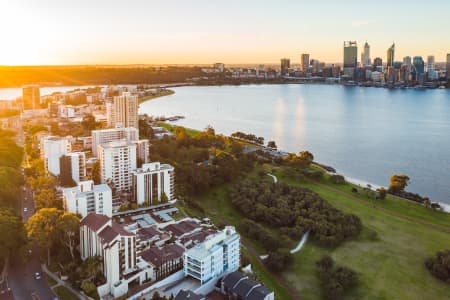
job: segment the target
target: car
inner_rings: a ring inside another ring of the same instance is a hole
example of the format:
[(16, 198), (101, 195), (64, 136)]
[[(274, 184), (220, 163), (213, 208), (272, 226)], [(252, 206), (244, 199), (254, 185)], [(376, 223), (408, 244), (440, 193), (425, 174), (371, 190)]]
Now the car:
[(35, 275), (35, 279), (37, 280), (41, 279), (41, 276), (39, 272), (36, 272)]
[(24, 207), (23, 211), (26, 212), (28, 211), (28, 208), (26, 207)]

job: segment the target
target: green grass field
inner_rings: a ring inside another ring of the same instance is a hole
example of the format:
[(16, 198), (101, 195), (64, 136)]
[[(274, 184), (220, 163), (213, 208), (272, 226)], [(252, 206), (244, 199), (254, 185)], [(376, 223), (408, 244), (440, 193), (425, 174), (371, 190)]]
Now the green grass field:
[(55, 288), (54, 291), (57, 295), (60, 300), (78, 300), (78, 297), (68, 290), (66, 287), (62, 286), (59, 286)]
[(162, 90), (161, 93), (154, 95), (150, 95), (139, 99), (139, 104), (140, 104), (147, 101), (157, 98), (174, 94), (175, 92), (175, 91), (168, 89), (164, 89), (166, 90)]
[[(315, 191), (323, 198), (337, 208), (345, 212), (355, 214), (361, 218), (364, 228), (359, 237), (346, 242), (335, 248), (323, 248), (310, 239), (301, 251), (295, 254), (293, 264), (280, 276), (295, 288), (303, 299), (322, 299), (321, 288), (317, 277), (315, 263), (324, 254), (331, 255), (337, 263), (354, 269), (358, 274), (360, 282), (357, 288), (350, 292), (347, 299), (450, 299), (450, 286), (432, 277), (424, 266), (424, 260), (438, 251), (450, 248), (450, 234), (440, 229), (450, 226), (450, 214), (432, 210), (416, 204), (390, 196), (384, 200), (372, 200), (363, 195), (356, 195), (351, 192), (352, 184), (336, 185), (325, 179), (319, 182), (299, 181), (283, 176), (281, 170), (276, 168), (275, 172), (280, 182), (307, 187)], [(238, 225), (242, 216), (231, 204), (227, 194), (227, 184), (211, 190), (197, 199), (215, 223), (225, 219), (227, 223)], [(269, 273), (253, 256), (253, 267), (263, 283), (275, 291), (278, 299), (290, 299), (273, 274)], [(264, 180), (271, 181), (270, 177), (258, 177), (255, 171), (248, 175), (252, 180)], [(260, 255), (264, 253), (263, 248), (254, 241), (250, 242)], [(266, 170), (273, 171), (274, 166), (265, 166)], [(417, 220), (429, 223), (425, 224), (416, 223)], [(404, 215), (412, 220), (403, 219)], [(275, 229), (269, 228), (276, 233)]]

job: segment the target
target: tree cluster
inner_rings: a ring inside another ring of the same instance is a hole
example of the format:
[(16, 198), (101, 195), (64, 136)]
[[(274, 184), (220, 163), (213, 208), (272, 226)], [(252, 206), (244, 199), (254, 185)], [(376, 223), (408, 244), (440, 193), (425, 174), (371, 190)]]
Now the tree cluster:
[(446, 251), (441, 251), (437, 252), (435, 256), (427, 259), (425, 263), (426, 267), (433, 276), (447, 283), (448, 284), (450, 284), (450, 250), (444, 250)]
[(353, 288), (358, 284), (358, 278), (356, 273), (351, 269), (344, 266), (335, 265), (334, 260), (329, 256), (323, 256), (320, 260), (316, 262), (317, 269), (324, 295), (326, 299), (335, 300), (343, 299), (346, 293)]
[(246, 181), (235, 184), (230, 190), (230, 195), (232, 200), (232, 204), (244, 214), (249, 219), (266, 224), (270, 226), (280, 228), (282, 232), (296, 240), (300, 238), (306, 231), (310, 231), (311, 236), (321, 244), (327, 246), (335, 246), (346, 240), (358, 235), (362, 228), (362, 224), (360, 220), (357, 216), (350, 214), (345, 214), (333, 207), (325, 201), (317, 194), (306, 188), (288, 185), (281, 183), (276, 184), (263, 182), (255, 182)]
[[(237, 139), (260, 145), (264, 145), (264, 138), (262, 137), (257, 137), (256, 135), (252, 134), (248, 134), (241, 132), (238, 131), (231, 134), (231, 137)], [(273, 142), (272, 146), (276, 145)]]

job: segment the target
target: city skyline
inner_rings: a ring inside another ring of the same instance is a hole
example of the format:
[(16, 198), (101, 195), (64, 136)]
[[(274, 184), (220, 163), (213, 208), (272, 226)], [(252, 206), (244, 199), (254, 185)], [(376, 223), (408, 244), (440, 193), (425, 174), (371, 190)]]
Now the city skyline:
[[(371, 58), (380, 57), (386, 62), (386, 49), (395, 41), (396, 48), (395, 58), (400, 61), (404, 56), (435, 56), (436, 62), (444, 62), (450, 47), (450, 40), (446, 39), (439, 28), (449, 28), (450, 22), (445, 14), (450, 8), (450, 3), (434, 0), (427, 2), (427, 7), (434, 8), (433, 23), (423, 11), (424, 7), (417, 1), (412, 1), (407, 4), (379, 1), (376, 5), (350, 0), (345, 6), (329, 1), (314, 3), (287, 1), (275, 4), (261, 4), (255, 1), (218, 3), (199, 1), (192, 3), (169, 1), (143, 1), (137, 0), (121, 3), (79, 1), (75, 3), (64, 1), (47, 0), (37, 3), (25, 0), (12, 1), (0, 1), (0, 27), (5, 28), (3, 38), (8, 46), (0, 48), (0, 65), (69, 65), (92, 64), (207, 64), (219, 61), (228, 64), (251, 63), (277, 63), (280, 57), (290, 58), (292, 64), (299, 64), (301, 53), (310, 53), (310, 58), (331, 63), (340, 63), (343, 59), (342, 42), (354, 39), (358, 44), (358, 61), (366, 40), (370, 45)], [(391, 8), (379, 14), (377, 9), (387, 5)], [(408, 8), (408, 14), (401, 13)]]

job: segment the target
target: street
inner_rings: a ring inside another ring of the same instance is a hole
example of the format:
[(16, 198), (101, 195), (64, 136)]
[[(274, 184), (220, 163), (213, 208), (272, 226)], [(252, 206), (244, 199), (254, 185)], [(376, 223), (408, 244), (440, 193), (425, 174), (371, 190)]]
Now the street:
[[(16, 300), (24, 300), (35, 299), (48, 300), (57, 299), (56, 296), (49, 286), (42, 270), (39, 258), (38, 248), (35, 246), (31, 249), (31, 253), (27, 251), (28, 258), (24, 259), (20, 253), (15, 253), (10, 259), (10, 263), (7, 276), (9, 285)], [(22, 217), (25, 223), (34, 213), (34, 204), (32, 198), (32, 192), (30, 187), (26, 185), (23, 193), (23, 197), (21, 205), (21, 209)], [(40, 273), (40, 279), (35, 279), (35, 273)]]

